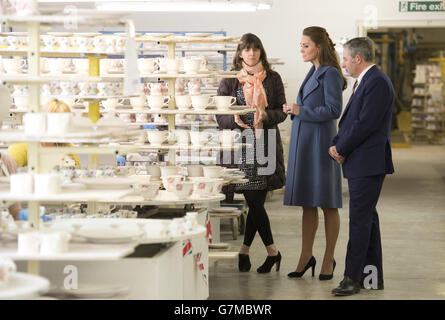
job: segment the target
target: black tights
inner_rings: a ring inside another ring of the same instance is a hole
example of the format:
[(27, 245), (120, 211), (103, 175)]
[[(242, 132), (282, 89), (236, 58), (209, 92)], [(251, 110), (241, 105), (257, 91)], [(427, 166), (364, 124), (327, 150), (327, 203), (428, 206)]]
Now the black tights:
[(244, 191), (243, 193), (247, 203), (249, 207), (249, 209), (246, 221), (246, 226), (243, 245), (250, 247), (256, 234), (257, 230), (265, 246), (273, 245), (273, 239), (270, 224), (267, 213), (264, 207), (264, 204), (266, 199), (267, 191), (265, 190), (253, 190), (251, 191)]

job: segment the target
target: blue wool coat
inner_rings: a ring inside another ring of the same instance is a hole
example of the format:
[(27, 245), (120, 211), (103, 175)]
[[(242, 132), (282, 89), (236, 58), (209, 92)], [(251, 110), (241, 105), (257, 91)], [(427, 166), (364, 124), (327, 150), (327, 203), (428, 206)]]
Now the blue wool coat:
[[(342, 90), (344, 82), (340, 73), (336, 68), (328, 66), (321, 66), (316, 70), (312, 67), (306, 77), (298, 93), (297, 104), (300, 108), (300, 114), (292, 117), (292, 128), (284, 200), (284, 205), (333, 208), (342, 208), (341, 173), (340, 165), (331, 159), (328, 152), (332, 139), (337, 135), (336, 120), (340, 117), (342, 109)], [(315, 71), (315, 81), (308, 82)], [(306, 84), (312, 86), (303, 90)]]

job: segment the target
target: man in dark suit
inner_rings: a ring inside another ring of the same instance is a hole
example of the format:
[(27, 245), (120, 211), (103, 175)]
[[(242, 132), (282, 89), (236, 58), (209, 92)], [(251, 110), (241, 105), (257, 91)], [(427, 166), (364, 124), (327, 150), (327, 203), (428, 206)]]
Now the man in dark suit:
[(333, 294), (341, 296), (350, 295), (360, 292), (360, 287), (369, 289), (367, 273), (371, 270), (375, 272), (372, 289), (383, 289), (383, 278), (382, 255), (379, 221), (376, 207), (385, 176), (394, 172), (391, 153), (390, 136), (391, 121), (394, 103), (394, 89), (389, 78), (373, 64), (374, 56), (374, 48), (372, 40), (368, 38), (355, 38), (348, 41), (344, 47), (342, 67), (355, 79), (354, 90), (340, 121), (338, 134), (332, 141), (329, 153), (333, 159), (342, 164), (343, 174), (348, 181), (350, 200), (349, 235), (346, 258), (346, 266), (343, 280), (338, 287), (332, 290)]

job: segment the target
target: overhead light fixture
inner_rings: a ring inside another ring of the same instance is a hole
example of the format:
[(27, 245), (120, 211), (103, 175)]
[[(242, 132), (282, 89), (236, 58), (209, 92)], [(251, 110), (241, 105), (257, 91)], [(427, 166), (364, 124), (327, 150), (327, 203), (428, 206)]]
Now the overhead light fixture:
[(102, 2), (96, 1), (96, 8), (101, 11), (144, 12), (254, 12), (258, 10), (267, 10), (271, 8), (271, 1), (245, 1), (225, 0), (185, 1), (161, 1), (110, 1)]

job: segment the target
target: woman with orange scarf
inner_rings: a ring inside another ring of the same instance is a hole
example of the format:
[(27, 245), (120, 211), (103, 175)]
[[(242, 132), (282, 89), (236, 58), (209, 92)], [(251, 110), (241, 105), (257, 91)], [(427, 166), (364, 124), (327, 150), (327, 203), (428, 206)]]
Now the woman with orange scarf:
[[(244, 172), (249, 181), (248, 183), (235, 185), (234, 192), (243, 193), (249, 208), (243, 244), (239, 254), (239, 270), (244, 273), (251, 269), (249, 250), (257, 230), (267, 250), (267, 257), (264, 263), (257, 269), (257, 273), (268, 273), (275, 264), (277, 272), (280, 266), (281, 256), (274, 243), (270, 223), (264, 205), (268, 191), (283, 188), (285, 181), (285, 174), (282, 142), (278, 128), (278, 124), (284, 121), (287, 115), (282, 111), (282, 105), (286, 102), (283, 83), (279, 74), (271, 69), (267, 59), (266, 53), (260, 39), (254, 35), (249, 33), (243, 35), (236, 51), (233, 63), (233, 70), (239, 71), (237, 79), (222, 79), (218, 91), (218, 96), (232, 96), (237, 98), (237, 105), (246, 105), (253, 108), (255, 112), (239, 116), (217, 116), (218, 125), (220, 129), (242, 130), (243, 142), (253, 145), (244, 148), (240, 154), (241, 158), (233, 159), (240, 170)], [(275, 161), (272, 174), (262, 174), (264, 165), (260, 165), (257, 156), (262, 154)], [(269, 144), (275, 144), (275, 155), (268, 155)]]

